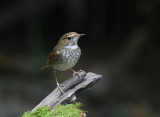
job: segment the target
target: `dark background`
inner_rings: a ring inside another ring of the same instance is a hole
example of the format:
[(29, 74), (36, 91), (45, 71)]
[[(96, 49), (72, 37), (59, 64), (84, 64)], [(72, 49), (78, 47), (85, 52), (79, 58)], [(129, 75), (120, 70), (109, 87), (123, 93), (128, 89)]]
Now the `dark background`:
[[(160, 117), (160, 50), (159, 43), (160, 35), (160, 1), (158, 0), (75, 0), (47, 0), (43, 1), (33, 0), (19, 0), (15, 1), (11, 0), (6, 1), (2, 0), (0, 4), (0, 117), (14, 117), (21, 116), (24, 112), (32, 109), (37, 104), (56, 87), (56, 85), (52, 70), (49, 68), (43, 71), (40, 70), (45, 63), (48, 55), (61, 36), (65, 33), (73, 31), (87, 34), (78, 41), (82, 51), (82, 55), (74, 70), (84, 69), (87, 72), (94, 72), (103, 76), (102, 80), (94, 87), (89, 91), (79, 97), (78, 100), (84, 104), (84, 109), (88, 111), (87, 115), (90, 117)], [(73, 74), (69, 71), (58, 72), (59, 81), (62, 82)]]

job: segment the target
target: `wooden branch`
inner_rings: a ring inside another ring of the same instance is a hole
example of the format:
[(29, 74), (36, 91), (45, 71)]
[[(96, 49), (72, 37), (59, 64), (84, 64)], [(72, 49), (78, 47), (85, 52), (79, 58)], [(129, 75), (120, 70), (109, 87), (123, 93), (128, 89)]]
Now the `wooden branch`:
[(80, 77), (77, 75), (74, 76), (70, 78), (61, 84), (65, 87), (62, 87), (62, 89), (65, 93), (64, 94), (60, 92), (58, 88), (56, 88), (46, 97), (33, 109), (32, 110), (32, 111), (36, 110), (37, 107), (47, 105), (52, 109), (54, 109), (57, 105), (62, 104), (64, 105), (65, 104), (69, 103), (73, 101), (81, 94), (88, 90), (98, 82), (102, 77), (101, 75), (98, 75), (94, 73), (88, 72), (90, 73), (84, 73), (86, 72), (83, 71), (79, 72), (79, 73), (81, 77)]

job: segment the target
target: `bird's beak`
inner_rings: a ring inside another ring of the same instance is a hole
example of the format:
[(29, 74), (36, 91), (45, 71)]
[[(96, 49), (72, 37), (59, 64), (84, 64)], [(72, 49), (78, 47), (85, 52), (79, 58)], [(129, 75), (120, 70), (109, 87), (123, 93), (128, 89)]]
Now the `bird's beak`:
[(85, 35), (86, 34), (78, 34), (80, 38), (81, 37)]

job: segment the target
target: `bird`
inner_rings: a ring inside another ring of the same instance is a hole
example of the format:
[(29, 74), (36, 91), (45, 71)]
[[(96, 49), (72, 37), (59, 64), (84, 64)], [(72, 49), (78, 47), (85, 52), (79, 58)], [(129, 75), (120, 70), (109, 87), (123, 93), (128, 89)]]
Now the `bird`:
[(77, 75), (76, 74), (80, 76), (78, 72), (74, 71), (72, 68), (78, 61), (81, 55), (81, 50), (79, 46), (78, 47), (78, 42), (79, 38), (85, 35), (86, 34), (79, 34), (75, 32), (69, 32), (65, 34), (64, 34), (59, 40), (57, 44), (52, 50), (48, 57), (46, 64), (40, 69), (43, 70), (46, 68), (51, 67), (53, 70), (56, 81), (57, 87), (63, 94), (65, 92), (61, 89), (62, 85), (60, 84), (59, 84), (56, 73), (57, 69), (59, 71), (65, 71), (70, 69), (73, 73), (73, 75)]

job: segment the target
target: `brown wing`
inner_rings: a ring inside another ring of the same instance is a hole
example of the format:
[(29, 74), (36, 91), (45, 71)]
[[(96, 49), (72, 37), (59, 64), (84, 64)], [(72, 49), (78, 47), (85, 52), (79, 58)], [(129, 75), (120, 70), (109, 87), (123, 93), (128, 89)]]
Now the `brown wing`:
[(42, 70), (48, 67), (53, 64), (54, 64), (54, 63), (60, 54), (61, 53), (57, 50), (52, 50), (52, 51), (48, 57), (46, 64), (40, 69)]

